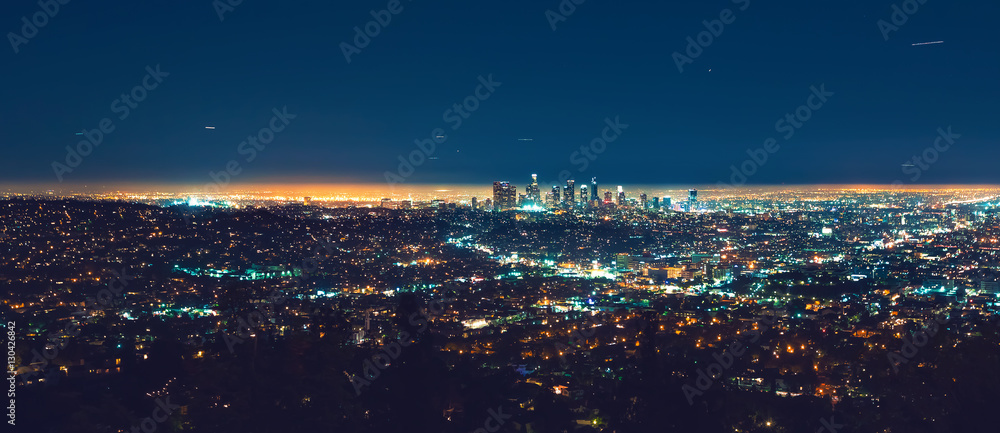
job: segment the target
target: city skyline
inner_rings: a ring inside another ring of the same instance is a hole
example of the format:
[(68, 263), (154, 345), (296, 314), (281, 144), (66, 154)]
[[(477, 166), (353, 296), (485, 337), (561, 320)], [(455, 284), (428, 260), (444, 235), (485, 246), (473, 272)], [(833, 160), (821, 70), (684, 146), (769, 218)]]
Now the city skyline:
[(384, 0), (234, 0), (90, 2), (67, 0), (0, 1), (4, 81), (0, 80), (0, 322), (7, 356), (4, 421), (11, 431), (34, 433), (362, 433), (821, 433), (976, 432), (991, 429), (1000, 366), (1000, 181), (995, 161), (1000, 145), (1000, 62), (995, 41), (1000, 2), (976, 0), (763, 1), (759, 0), (511, 0), (503, 2)]

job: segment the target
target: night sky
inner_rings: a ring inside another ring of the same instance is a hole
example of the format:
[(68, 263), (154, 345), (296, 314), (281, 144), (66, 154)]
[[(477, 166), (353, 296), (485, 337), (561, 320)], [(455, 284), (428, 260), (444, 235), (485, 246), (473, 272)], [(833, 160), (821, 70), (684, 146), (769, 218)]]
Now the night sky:
[[(399, 155), (408, 155), (438, 127), (448, 138), (404, 180), (408, 183), (486, 183), (502, 179), (524, 185), (532, 172), (547, 180), (568, 169), (578, 180), (597, 176), (605, 184), (712, 184), (730, 179), (731, 169), (772, 136), (780, 147), (746, 182), (755, 184), (862, 183), (997, 183), (997, 157), (1000, 153), (998, 2), (977, 0), (929, 0), (885, 41), (877, 21), (891, 22), (893, 0), (838, 1), (742, 0), (628, 1), (586, 0), (553, 29), (545, 10), (559, 11), (558, 0), (458, 1), (402, 0), (400, 12), (348, 64), (340, 43), (354, 40), (355, 30), (373, 20), (369, 11), (387, 9), (388, 0), (344, 1), (245, 0), (220, 17), (212, 1), (72, 2), (66, 4), (15, 53), (9, 42), (2, 50), (0, 183), (56, 182), (52, 161), (66, 162), (66, 149), (83, 139), (75, 133), (98, 128), (102, 118), (110, 118), (115, 128), (89, 156), (64, 176), (64, 185), (93, 182), (203, 183), (233, 159), (241, 165), (235, 182), (272, 181), (385, 182), (385, 171), (397, 172)], [(680, 73), (673, 57), (726, 8), (736, 18)], [(251, 162), (239, 148), (247, 136), (265, 128), (283, 107), (296, 116)], [(787, 140), (775, 123), (804, 104), (821, 84), (833, 95)], [(470, 96), (490, 73), (501, 85), (457, 128), (444, 118), (448, 109)], [(142, 83), (148, 65), (170, 74), (122, 119), (112, 102)], [(941, 127), (962, 135), (913, 181), (903, 165), (933, 146)], [(0, 30), (21, 35), (23, 17), (41, 11), (37, 1), (5, 0), (0, 7)], [(576, 151), (601, 135), (609, 117), (629, 126), (583, 169)]]

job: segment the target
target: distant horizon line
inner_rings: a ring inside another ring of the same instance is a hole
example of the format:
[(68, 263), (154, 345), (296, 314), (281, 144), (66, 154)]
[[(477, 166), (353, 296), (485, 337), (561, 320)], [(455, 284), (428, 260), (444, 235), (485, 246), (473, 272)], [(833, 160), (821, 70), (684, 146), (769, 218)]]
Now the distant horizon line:
[[(0, 183), (0, 193), (26, 194), (52, 192), (66, 193), (161, 192), (209, 195), (222, 195), (243, 192), (325, 192), (336, 189), (342, 192), (396, 193), (411, 190), (426, 190), (431, 188), (464, 189), (491, 189), (493, 181), (486, 183), (438, 182), (434, 183), (404, 183), (392, 185), (384, 183), (312, 182), (261, 182), (229, 184), (217, 191), (204, 191), (206, 184), (157, 182), (93, 182), (66, 184), (18, 182)], [(621, 185), (627, 189), (648, 188), (675, 190), (696, 189), (708, 191), (723, 190), (741, 190), (787, 188), (872, 189), (1000, 189), (1000, 184), (951, 183), (947, 184), (912, 184), (894, 185), (890, 183), (808, 183), (748, 184), (737, 186), (697, 183), (602, 183), (598, 184), (612, 189), (610, 185)], [(517, 186), (530, 183), (507, 181)], [(587, 186), (590, 182), (581, 182), (578, 186)]]

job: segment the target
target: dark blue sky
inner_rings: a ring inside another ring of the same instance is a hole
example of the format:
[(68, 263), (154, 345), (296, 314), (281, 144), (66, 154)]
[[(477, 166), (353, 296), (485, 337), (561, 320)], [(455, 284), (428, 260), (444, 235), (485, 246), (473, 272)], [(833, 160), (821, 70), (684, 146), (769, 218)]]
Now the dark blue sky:
[[(781, 146), (747, 183), (867, 183), (912, 182), (900, 166), (934, 144), (938, 128), (951, 126), (961, 137), (921, 173), (918, 183), (995, 183), (1000, 140), (1000, 58), (996, 25), (1000, 4), (978, 0), (929, 0), (885, 41), (876, 22), (891, 19), (893, 0), (837, 1), (689, 0), (673, 2), (588, 0), (553, 31), (544, 13), (559, 8), (559, 0), (511, 0), (502, 2), (403, 0), (401, 12), (348, 65), (339, 45), (372, 19), (368, 11), (386, 9), (387, 0), (345, 2), (245, 0), (220, 21), (211, 0), (119, 2), (97, 4), (71, 0), (15, 54), (9, 43), (2, 50), (0, 182), (55, 182), (52, 161), (66, 161), (66, 145), (76, 146), (79, 130), (98, 128), (102, 118), (112, 118), (115, 130), (64, 179), (67, 184), (87, 182), (205, 182), (232, 159), (240, 162), (239, 182), (299, 179), (379, 183), (434, 128), (448, 129), (448, 139), (406, 181), (474, 183), (503, 179), (524, 183), (531, 173), (555, 180), (561, 170), (570, 170), (578, 180), (598, 176), (606, 183), (706, 184), (730, 179), (731, 165), (744, 163), (747, 149), (761, 147), (769, 136)], [(728, 7), (737, 18), (680, 74), (671, 55), (704, 29), (701, 21), (715, 19)], [(286, 107), (297, 117), (251, 161), (237, 151), (242, 140), (268, 125), (274, 108)], [(834, 94), (788, 141), (774, 128), (777, 121), (807, 102), (811, 86), (823, 85)], [(481, 75), (503, 83), (456, 131), (442, 117), (448, 108), (474, 93)], [(629, 127), (581, 173), (571, 154), (601, 134), (606, 118), (618, 116)], [(171, 74), (122, 120), (111, 102), (143, 81), (148, 64)], [(6, 0), (0, 7), (0, 30), (21, 34), (21, 18), (41, 10), (36, 1)], [(938, 45), (912, 46), (927, 41), (946, 41)]]

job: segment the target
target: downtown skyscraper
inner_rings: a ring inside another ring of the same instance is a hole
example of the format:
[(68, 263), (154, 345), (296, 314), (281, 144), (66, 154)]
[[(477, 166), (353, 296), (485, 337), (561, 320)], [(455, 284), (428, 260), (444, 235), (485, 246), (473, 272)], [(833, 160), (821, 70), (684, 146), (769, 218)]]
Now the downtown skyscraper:
[(532, 174), (532, 180), (526, 189), (525, 199), (530, 205), (539, 206), (543, 204), (541, 197), (540, 191), (537, 180), (537, 174)]
[(512, 209), (516, 207), (516, 202), (517, 198), (516, 187), (505, 181), (494, 182), (493, 191), (493, 202), (494, 210), (500, 211)]

